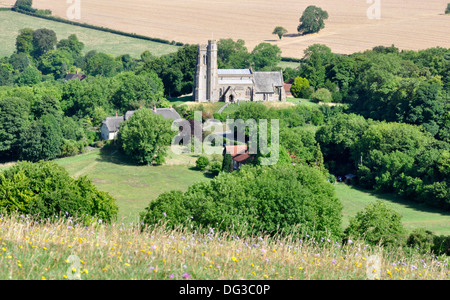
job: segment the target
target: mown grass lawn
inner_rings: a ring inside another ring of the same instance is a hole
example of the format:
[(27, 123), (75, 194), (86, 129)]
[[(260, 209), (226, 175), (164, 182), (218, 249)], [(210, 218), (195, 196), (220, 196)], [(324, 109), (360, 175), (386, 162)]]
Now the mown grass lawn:
[[(104, 153), (98, 150), (74, 157), (55, 160), (55, 162), (64, 167), (72, 177), (86, 176), (91, 179), (96, 186), (101, 190), (110, 193), (117, 201), (119, 208), (119, 220), (122, 219), (124, 223), (134, 222), (138, 221), (139, 214), (149, 203), (157, 198), (161, 193), (173, 190), (185, 191), (190, 185), (203, 180), (208, 180), (208, 174), (195, 169), (187, 159), (176, 164), (165, 165), (161, 166), (139, 166), (131, 164), (123, 157), (119, 154)], [(194, 157), (191, 162), (194, 163)]]
[(15, 46), (16, 38), (20, 29), (25, 28), (31, 28), (35, 30), (42, 28), (52, 29), (56, 33), (58, 40), (67, 38), (70, 34), (76, 34), (79, 40), (85, 44), (83, 53), (94, 50), (116, 56), (126, 54), (130, 54), (132, 57), (139, 58), (142, 53), (147, 50), (157, 57), (166, 54), (175, 52), (180, 48), (173, 45), (160, 43), (129, 37), (114, 34), (101, 31), (48, 20), (30, 16), (10, 11), (0, 11), (0, 57), (11, 55), (15, 50)]
[(336, 183), (335, 186), (337, 196), (341, 201), (344, 207), (343, 212), (343, 224), (345, 228), (348, 225), (350, 218), (354, 216), (361, 211), (369, 204), (379, 200), (386, 202), (391, 208), (399, 213), (402, 217), (403, 224), (408, 232), (420, 227), (431, 231), (436, 234), (443, 235), (450, 235), (450, 213), (448, 213), (409, 201), (403, 199), (393, 194), (382, 194), (347, 185), (343, 183)]

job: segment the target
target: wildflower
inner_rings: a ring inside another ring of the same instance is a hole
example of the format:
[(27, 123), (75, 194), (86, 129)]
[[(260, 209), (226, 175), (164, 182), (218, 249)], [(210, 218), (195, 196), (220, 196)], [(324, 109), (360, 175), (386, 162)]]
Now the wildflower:
[(181, 276), (186, 279), (190, 279), (191, 275), (189, 273), (185, 273)]
[(233, 261), (238, 262), (239, 260), (235, 257), (233, 255), (232, 259)]
[(174, 274), (170, 274), (169, 277), (171, 279), (173, 279), (174, 278)]
[(167, 215), (164, 211), (163, 213), (164, 217), (167, 217)]
[(46, 280), (46, 278), (47, 277), (43, 276), (42, 275), (41, 280)]

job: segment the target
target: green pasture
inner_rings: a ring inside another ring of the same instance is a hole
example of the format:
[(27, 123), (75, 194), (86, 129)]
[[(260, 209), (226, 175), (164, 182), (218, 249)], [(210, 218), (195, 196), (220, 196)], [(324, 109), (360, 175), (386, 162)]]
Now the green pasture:
[[(58, 164), (66, 168), (71, 176), (88, 176), (102, 190), (107, 191), (118, 200), (119, 214), (126, 222), (136, 221), (139, 213), (162, 193), (172, 190), (186, 190), (190, 185), (203, 180), (210, 180), (211, 176), (207, 173), (197, 170), (194, 166), (198, 156), (185, 154), (181, 155), (170, 154), (167, 160), (167, 164), (162, 166), (137, 166), (129, 163), (124, 157), (117, 153), (107, 153), (95, 150), (87, 154), (56, 160)], [(408, 231), (421, 227), (429, 230), (436, 234), (450, 235), (450, 214), (421, 205), (405, 201), (392, 194), (381, 194), (361, 189), (341, 183), (336, 183), (335, 187), (337, 196), (343, 204), (343, 227), (347, 226), (350, 218), (378, 199), (385, 201), (396, 211), (402, 215), (403, 224)]]
[(179, 47), (172, 45), (138, 39), (105, 32), (44, 19), (30, 16), (10, 11), (0, 11), (0, 57), (11, 55), (15, 50), (15, 43), (19, 30), (23, 28), (30, 28), (35, 29), (45, 28), (54, 30), (57, 36), (58, 40), (66, 38), (72, 34), (76, 34), (79, 40), (85, 44), (84, 53), (93, 50), (110, 54), (117, 56), (125, 54), (129, 54), (133, 57), (138, 58), (146, 50), (150, 51), (153, 55), (158, 56), (170, 53), (176, 52)]

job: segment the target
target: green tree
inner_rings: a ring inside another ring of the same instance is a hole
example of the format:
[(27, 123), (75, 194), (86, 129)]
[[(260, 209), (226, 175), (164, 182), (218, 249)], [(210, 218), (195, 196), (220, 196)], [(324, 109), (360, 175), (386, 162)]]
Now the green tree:
[(217, 42), (218, 48), (218, 62), (221, 67), (226, 68), (235, 68), (239, 69), (244, 68), (250, 68), (250, 53), (245, 45), (245, 41), (240, 39), (236, 41), (232, 39), (222, 39)]
[(19, 86), (29, 85), (33, 85), (39, 83), (42, 79), (42, 75), (40, 71), (36, 68), (32, 66), (28, 66), (24, 71), (20, 73), (17, 79), (17, 82)]
[(59, 123), (53, 115), (45, 115), (38, 120), (34, 121), (28, 129), (24, 131), (23, 135), (21, 137), (21, 159), (29, 161), (36, 162), (40, 160), (51, 160), (57, 158), (61, 153), (61, 147), (63, 142), (61, 129)]
[(447, 6), (446, 11), (445, 9), (445, 14), (450, 14), (450, 3), (448, 3)]
[(291, 91), (292, 95), (296, 98), (300, 98), (309, 99), (312, 93), (311, 92), (310, 84), (308, 79), (300, 77), (295, 77), (294, 82), (291, 87)]
[(91, 57), (87, 60), (85, 68), (86, 72), (90, 75), (95, 76), (99, 75), (100, 76), (110, 77), (115, 75), (121, 64), (121, 63), (116, 61), (113, 56), (103, 53), (96, 53)]
[(19, 33), (16, 39), (16, 49), (17, 53), (24, 53), (30, 56), (33, 52), (33, 34), (34, 30), (30, 28), (24, 28), (19, 30)]
[(33, 46), (33, 55), (36, 59), (37, 58), (46, 53), (49, 51), (54, 49), (57, 43), (57, 39), (56, 34), (54, 31), (49, 29), (44, 28), (42, 29), (38, 29), (33, 32), (33, 38), (32, 42)]
[(5, 86), (12, 85), (13, 81), (13, 68), (11, 64), (4, 64), (0, 63), (0, 86)]
[(15, 5), (14, 3), (14, 8), (17, 9), (25, 10), (26, 11), (35, 12), (36, 10), (32, 8), (32, 0), (16, 0)]
[(123, 111), (128, 110), (136, 109), (141, 106), (152, 107), (159, 104), (164, 100), (164, 85), (160, 78), (154, 73), (147, 74), (142, 72), (139, 76), (132, 72), (127, 72), (119, 75), (114, 79), (117, 80), (117, 88), (111, 99), (115, 106), (117, 108)]
[(56, 44), (57, 49), (65, 49), (70, 52), (71, 52), (74, 59), (80, 56), (84, 47), (84, 43), (80, 42), (75, 34), (71, 34), (67, 39), (62, 39)]
[(74, 62), (73, 58), (70, 52), (64, 49), (60, 49), (56, 50), (51, 50), (41, 56), (41, 60), (39, 68), (45, 75), (50, 74), (54, 75), (54, 77), (60, 79), (64, 78), (67, 74), (68, 67), (72, 66)]
[(118, 207), (114, 199), (108, 194), (97, 189), (87, 177), (81, 177), (77, 179), (72, 179), (64, 168), (53, 162), (46, 162), (42, 161), (37, 163), (21, 162), (11, 168), (0, 174), (0, 207), (12, 212), (17, 210), (21, 213), (37, 216), (43, 219), (58, 217), (59, 215), (69, 217), (78, 217), (88, 222), (94, 217), (106, 222), (114, 221), (117, 217)]
[(302, 15), (300, 19), (300, 24), (297, 29), (299, 33), (303, 35), (306, 34), (316, 33), (325, 27), (324, 20), (328, 19), (328, 13), (320, 8), (313, 5), (309, 5), (305, 10)]
[(255, 47), (251, 54), (251, 58), (252, 64), (255, 70), (271, 70), (277, 67), (277, 66), (281, 60), (281, 50), (277, 45), (273, 45), (269, 43), (261, 43)]
[(403, 245), (406, 232), (402, 224), (401, 215), (394, 211), (380, 200), (367, 206), (364, 211), (358, 212), (355, 217), (351, 218), (349, 226), (345, 230), (344, 234), (347, 239), (356, 239), (361, 238), (372, 245), (397, 246)]
[(143, 108), (136, 111), (130, 119), (122, 124), (119, 133), (119, 142), (125, 154), (127, 155), (138, 164), (151, 164), (157, 161), (161, 162), (163, 158), (167, 155), (167, 149), (171, 142), (175, 134), (171, 129), (172, 122), (155, 113), (150, 109)]
[(319, 44), (315, 44), (310, 46), (304, 51), (304, 55), (303, 59), (305, 63), (301, 65), (300, 72), (301, 76), (308, 79), (311, 86), (316, 89), (324, 87), (327, 77), (328, 73), (328, 69), (330, 69), (333, 64), (335, 57), (330, 48), (324, 45)]
[(279, 37), (280, 41), (284, 35), (288, 32), (288, 30), (281, 26), (277, 26), (272, 33), (273, 34), (277, 35)]
[(194, 184), (185, 193), (175, 192), (163, 194), (149, 205), (141, 214), (141, 219), (144, 224), (154, 225), (163, 220), (168, 221), (171, 226), (183, 225), (198, 228), (213, 228), (218, 230), (241, 234), (245, 236), (255, 234), (291, 234), (295, 233), (299, 236), (323, 237), (338, 238), (341, 234), (341, 215), (342, 207), (335, 195), (333, 187), (318, 170), (304, 166), (279, 165), (271, 167), (261, 166), (256, 167), (248, 166), (243, 166), (239, 172), (230, 173), (222, 172), (211, 181)]
[(20, 148), (19, 141), (22, 132), (29, 126), (30, 118), (30, 103), (20, 98), (12, 97), (10, 98), (5, 98), (0, 100), (0, 156), (3, 158), (17, 159)]

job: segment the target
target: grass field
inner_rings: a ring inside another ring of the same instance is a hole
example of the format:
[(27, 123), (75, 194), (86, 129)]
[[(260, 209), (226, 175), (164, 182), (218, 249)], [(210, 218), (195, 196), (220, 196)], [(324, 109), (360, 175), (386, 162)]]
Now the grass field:
[[(449, 0), (411, 0), (407, 1), (389, 0), (378, 1), (350, 0), (341, 1), (329, 0), (306, 1), (288, 0), (229, 0), (225, 1), (183, 0), (162, 1), (158, 0), (134, 0), (130, 1), (108, 0), (81, 1), (81, 21), (91, 24), (168, 40), (192, 44), (205, 43), (212, 37), (216, 39), (226, 38), (243, 39), (250, 51), (260, 42), (269, 42), (277, 45), (281, 48), (283, 57), (303, 58), (304, 49), (313, 44), (326, 44), (336, 53), (348, 54), (366, 50), (380, 45), (387, 46), (394, 44), (401, 49), (416, 50), (438, 46), (450, 48), (450, 39), (444, 37), (450, 36), (450, 16), (443, 14)], [(311, 4), (320, 7), (328, 12), (329, 18), (325, 22), (325, 28), (317, 34), (298, 37), (297, 30), (300, 16), (306, 7)], [(40, 9), (51, 9), (54, 15), (65, 18), (70, 5), (67, 1), (41, 0), (33, 0), (33, 6)], [(276, 26), (284, 26), (288, 31), (288, 35), (281, 40), (271, 33)], [(379, 18), (370, 18), (370, 8), (374, 2), (379, 2)], [(4, 0), (5, 4), (14, 4), (15, 0)]]
[[(124, 218), (125, 222), (135, 222), (140, 212), (161, 193), (172, 190), (185, 190), (194, 183), (204, 180), (210, 180), (209, 174), (198, 171), (194, 167), (197, 156), (187, 155), (178, 156), (170, 155), (166, 165), (155, 167), (130, 165), (119, 155), (103, 155), (99, 150), (90, 153), (74, 157), (55, 160), (58, 164), (66, 168), (71, 176), (87, 175), (102, 190), (107, 191), (118, 200), (120, 218)], [(344, 207), (343, 212), (343, 224), (345, 228), (348, 224), (349, 219), (365, 208), (368, 204), (380, 199), (389, 203), (393, 209), (402, 215), (405, 228), (409, 231), (419, 227), (425, 228), (436, 234), (450, 235), (450, 214), (435, 210), (403, 200), (391, 194), (379, 194), (352, 187), (344, 184), (339, 183), (335, 185), (337, 195)]]
[(119, 206), (119, 218), (124, 220), (124, 222), (136, 222), (141, 211), (153, 200), (161, 193), (172, 190), (179, 190), (184, 191), (192, 184), (199, 181), (208, 179), (207, 175), (194, 169), (195, 158), (191, 158), (191, 161), (187, 158), (175, 164), (171, 164), (163, 166), (140, 166), (130, 165), (123, 157), (118, 154), (105, 153), (95, 149), (94, 151), (84, 155), (56, 160), (56, 163), (66, 168), (70, 175), (74, 177), (87, 175), (99, 189), (109, 192), (112, 196), (116, 198)]
[(11, 55), (15, 50), (15, 43), (19, 30), (23, 28), (30, 28), (35, 29), (46, 28), (54, 30), (57, 36), (58, 40), (66, 38), (71, 34), (76, 34), (79, 40), (85, 44), (84, 51), (85, 53), (91, 50), (108, 53), (116, 56), (124, 54), (129, 54), (133, 57), (138, 58), (146, 50), (150, 51), (153, 55), (158, 56), (178, 51), (178, 47), (171, 45), (122, 36), (110, 33), (71, 25), (29, 16), (11, 11), (0, 11), (0, 57)]

